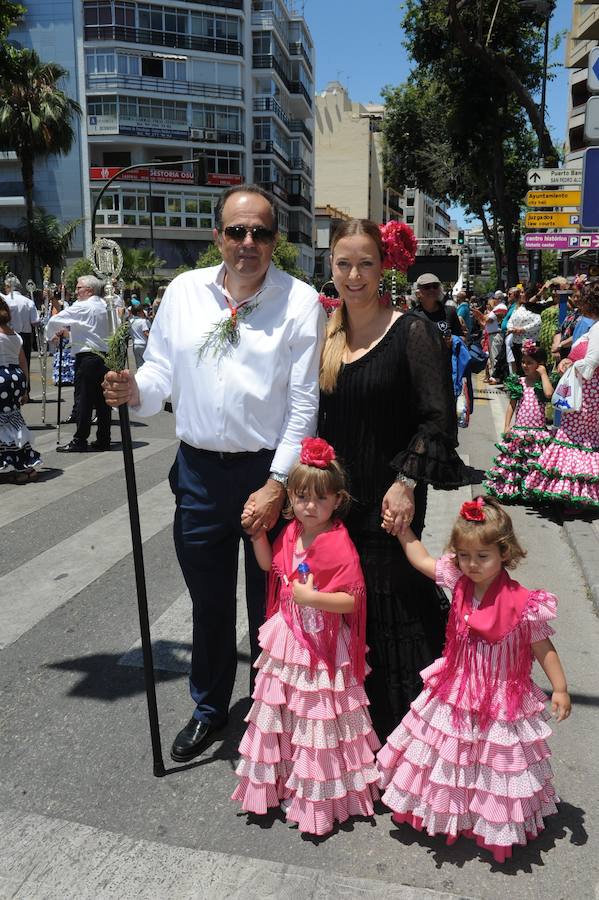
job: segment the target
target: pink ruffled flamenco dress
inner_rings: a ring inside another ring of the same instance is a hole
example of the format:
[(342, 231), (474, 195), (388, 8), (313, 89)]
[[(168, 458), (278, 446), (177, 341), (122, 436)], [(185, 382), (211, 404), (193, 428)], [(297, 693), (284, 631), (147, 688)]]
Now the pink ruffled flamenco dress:
[[(551, 442), (537, 461), (533, 462), (531, 473), (526, 477), (525, 486), (528, 494), (538, 500), (557, 500), (576, 507), (590, 506), (599, 508), (599, 366), (590, 379), (582, 378), (582, 404), (579, 412), (562, 413), (560, 426)], [(588, 334), (575, 343), (569, 357), (573, 362), (584, 359), (588, 348)]]
[(492, 467), (486, 472), (483, 484), (488, 493), (494, 496), (502, 502), (521, 499), (525, 496), (524, 479), (531, 469), (531, 464), (539, 458), (551, 439), (551, 433), (546, 426), (545, 415), (546, 402), (540, 381), (533, 387), (528, 386), (525, 379), (517, 376), (509, 376), (504, 385), (509, 397), (518, 401), (515, 416), (515, 423), (502, 437), (502, 441), (495, 445), (500, 452), (494, 457)]
[(331, 831), (336, 821), (342, 822), (352, 815), (373, 816), (373, 805), (379, 795), (375, 752), (381, 747), (370, 720), (367, 697), (363, 685), (365, 670), (365, 590), (357, 553), (343, 524), (336, 522), (332, 530), (316, 537), (304, 558), (320, 591), (344, 591), (353, 595), (357, 604), (351, 616), (303, 609), (292, 600), (292, 581), (298, 577), (293, 554), (300, 527), (295, 521), (289, 524), (273, 545), (273, 567), (270, 575), (267, 620), (258, 633), (262, 651), (254, 666), (258, 669), (253, 697), (254, 702), (246, 719), (248, 726), (239, 748), (241, 758), (236, 771), (240, 781), (231, 798), (240, 802), (244, 812), (265, 814), (270, 807), (283, 807), (288, 822), (297, 824), (300, 831), (320, 836)]
[(437, 563), (437, 583), (454, 591), (443, 656), (422, 672), (425, 687), (378, 755), (384, 803), (392, 809), (395, 824), (406, 823), (431, 835), (445, 834), (449, 845), (463, 834), (491, 852), (498, 863), (511, 856), (513, 845), (524, 845), (544, 828), (543, 818), (557, 812), (547, 740), (550, 735), (545, 693), (530, 679), (533, 659), (531, 644), (555, 633), (548, 623), (555, 617), (556, 597), (543, 591), (528, 592), (503, 570), (479, 603), (473, 596), (473, 583), (456, 568), (451, 557), (445, 556)]

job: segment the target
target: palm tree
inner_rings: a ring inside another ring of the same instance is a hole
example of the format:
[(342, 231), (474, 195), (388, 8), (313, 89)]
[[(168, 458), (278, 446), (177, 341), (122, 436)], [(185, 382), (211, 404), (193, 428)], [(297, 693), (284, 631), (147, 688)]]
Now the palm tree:
[(123, 266), (121, 274), (124, 281), (130, 284), (139, 283), (141, 287), (145, 288), (149, 282), (154, 280), (155, 270), (161, 268), (165, 265), (166, 261), (162, 259), (150, 248), (125, 248), (123, 250)]
[(33, 211), (33, 219), (31, 225), (26, 219), (22, 220), (22, 224), (14, 230), (5, 230), (9, 239), (28, 251), (30, 258), (31, 254), (41, 267), (49, 264), (52, 269), (61, 269), (65, 261), (66, 254), (72, 243), (77, 229), (83, 220), (77, 219), (62, 225), (56, 217), (39, 208)]
[(68, 154), (75, 138), (73, 117), (81, 113), (81, 107), (58, 88), (57, 82), (68, 74), (66, 69), (54, 62), (42, 62), (34, 50), (8, 47), (6, 51), (6, 64), (0, 72), (0, 149), (16, 151), (20, 161), (25, 195), (29, 264), (31, 278), (35, 276), (33, 188), (34, 184), (34, 158), (57, 154)]

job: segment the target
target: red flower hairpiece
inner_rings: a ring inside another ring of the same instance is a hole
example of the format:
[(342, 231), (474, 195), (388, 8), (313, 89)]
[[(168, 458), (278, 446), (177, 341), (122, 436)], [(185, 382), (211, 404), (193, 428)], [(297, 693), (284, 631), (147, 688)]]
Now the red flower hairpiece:
[(479, 497), (474, 500), (464, 502), (461, 507), (460, 512), (460, 516), (468, 521), (477, 522), (485, 522), (484, 501), (484, 497)]
[(533, 353), (538, 349), (536, 343), (530, 338), (523, 341), (522, 346), (522, 350), (524, 354), (529, 355)]
[(404, 272), (414, 263), (418, 243), (413, 231), (407, 224), (395, 221), (391, 221), (380, 227), (381, 235), (385, 252), (383, 263), (383, 269), (394, 269)]
[(321, 438), (305, 438), (301, 443), (300, 462), (305, 465), (312, 466), (321, 469), (325, 469), (336, 457), (334, 448), (325, 440)]
[(325, 311), (328, 318), (341, 304), (340, 298), (330, 297), (322, 293), (318, 295), (318, 299)]

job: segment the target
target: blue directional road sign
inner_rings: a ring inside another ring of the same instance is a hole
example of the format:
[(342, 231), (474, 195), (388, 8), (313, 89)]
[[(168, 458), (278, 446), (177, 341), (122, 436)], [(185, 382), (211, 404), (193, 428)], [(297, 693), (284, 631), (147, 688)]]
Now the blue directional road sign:
[(595, 47), (590, 51), (588, 62), (587, 86), (590, 93), (599, 93), (599, 47)]
[(599, 147), (586, 149), (584, 158), (583, 171), (581, 215), (580, 225), (584, 228), (599, 228)]

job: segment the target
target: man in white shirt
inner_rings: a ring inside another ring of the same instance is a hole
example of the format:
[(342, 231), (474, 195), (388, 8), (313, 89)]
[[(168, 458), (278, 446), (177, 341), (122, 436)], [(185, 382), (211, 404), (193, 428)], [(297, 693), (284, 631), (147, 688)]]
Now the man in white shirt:
[(23, 348), (27, 362), (28, 371), (30, 371), (30, 364), (32, 341), (32, 328), (39, 323), (39, 316), (37, 308), (33, 300), (21, 293), (22, 287), (18, 278), (12, 276), (5, 284), (6, 294), (5, 299), (11, 311), (11, 326), (21, 337), (23, 341)]
[[(79, 277), (76, 287), (76, 302), (50, 318), (46, 327), (46, 335), (48, 340), (70, 333), (73, 353), (75, 357), (75, 385), (77, 428), (72, 440), (67, 444), (57, 448), (57, 452), (74, 453), (109, 450), (111, 412), (103, 396), (102, 383), (107, 370), (99, 353), (107, 353), (110, 327), (106, 303), (102, 297), (103, 283), (96, 276), (88, 275)], [(97, 440), (88, 444), (94, 408), (97, 416)]]
[(216, 730), (226, 723), (236, 669), (236, 588), (239, 539), (244, 539), (246, 588), (252, 660), (258, 656), (257, 632), (264, 619), (265, 577), (257, 565), (248, 535), (242, 531), (240, 516), (249, 497), (255, 508), (249, 531), (270, 530), (278, 520), (286, 494), (286, 475), (298, 456), (301, 440), (315, 431), (318, 406), (318, 372), (325, 317), (313, 289), (274, 267), (271, 261), (277, 237), (276, 210), (271, 196), (257, 187), (246, 185), (224, 192), (216, 209), (214, 237), (223, 257), (222, 265), (180, 274), (166, 290), (149, 336), (143, 367), (135, 374), (109, 372), (105, 380), (105, 395), (111, 407), (127, 402), (138, 416), (154, 415), (170, 396), (181, 443), (169, 480), (177, 501), (174, 530), (176, 550), (193, 602), (193, 635), (190, 689), (196, 708), (190, 722), (176, 735), (170, 757), (183, 763), (200, 753)]

